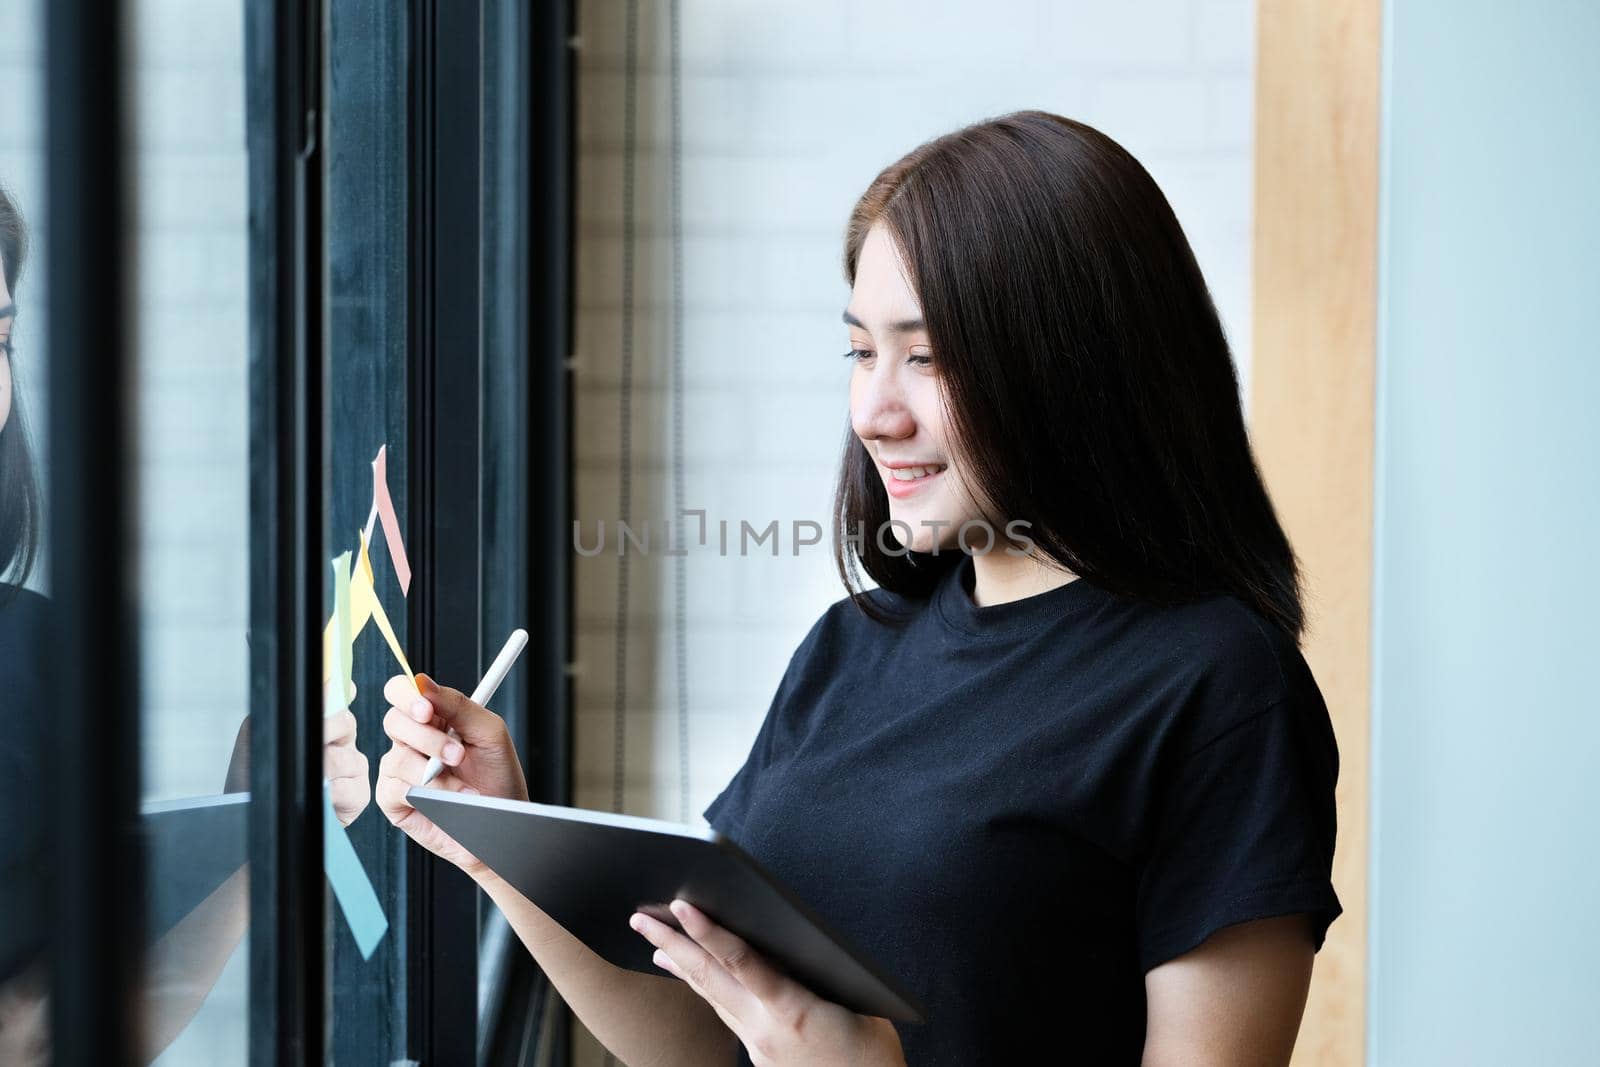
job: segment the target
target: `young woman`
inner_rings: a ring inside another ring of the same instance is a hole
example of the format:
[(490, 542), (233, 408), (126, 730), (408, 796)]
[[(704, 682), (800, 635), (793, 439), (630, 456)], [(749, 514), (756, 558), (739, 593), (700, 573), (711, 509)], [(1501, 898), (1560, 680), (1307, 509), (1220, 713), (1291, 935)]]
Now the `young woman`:
[[(640, 915), (632, 920), (672, 980), (607, 965), (404, 803), (430, 754), (449, 765), (442, 787), (522, 798), (526, 791), (502, 723), (488, 711), (427, 680), (421, 701), (393, 682), (378, 803), (411, 837), (466, 869), (487, 889), (584, 1024), (625, 1062), (698, 1064), (1287, 1063), (1299, 1026), (1315, 953), (1340, 906), (1331, 885), (1337, 752), (1328, 712), (1297, 646), (1303, 619), (1296, 563), (1252, 460), (1227, 341), (1179, 222), (1147, 171), (1096, 130), (1056, 115), (1026, 111), (961, 129), (920, 147), (881, 173), (857, 204), (846, 231), (851, 422), (835, 504), (836, 558), (850, 595), (827, 610), (797, 649), (744, 766), (704, 814), (925, 1000), (927, 1024), (894, 1026), (817, 999), (692, 907), (677, 910), (685, 933)], [(860, 568), (880, 587), (861, 590)]]

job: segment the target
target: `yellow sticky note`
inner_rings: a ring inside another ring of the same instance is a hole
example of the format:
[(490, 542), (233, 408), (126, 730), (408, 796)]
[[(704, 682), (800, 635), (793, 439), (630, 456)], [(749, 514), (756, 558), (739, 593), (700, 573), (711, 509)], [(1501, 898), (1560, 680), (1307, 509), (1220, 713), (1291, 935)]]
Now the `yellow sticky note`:
[[(374, 572), (370, 560), (367, 541), (364, 534), (358, 531), (360, 546), (358, 561), (350, 578), (350, 621), (348, 637), (351, 648), (373, 613), (373, 605), (376, 601)], [(336, 661), (336, 651), (333, 646), (333, 637), (335, 630), (335, 619), (330, 617), (323, 635), (324, 672), (322, 680), (326, 683), (331, 680), (330, 665)], [(351, 649), (346, 649), (346, 662), (350, 662)]]
[(400, 667), (416, 688), (415, 676), (374, 589), (374, 573), (371, 566), (365, 534), (358, 532), (360, 547), (359, 558), (351, 584), (351, 613), (357, 627), (362, 626), (369, 616), (378, 627)]
[(420, 694), (420, 690), (417, 686), (414, 673), (410, 667), (402, 648), (378, 599), (374, 595), (371, 599), (372, 618), (383, 635), (400, 667)]
[(364, 535), (358, 532), (361, 545), (357, 565), (351, 579), (350, 599), (352, 639), (361, 632), (369, 618), (373, 615), (377, 599), (374, 586), (374, 576)]
[(374, 574), (369, 555), (369, 547), (365, 531), (358, 531), (358, 538), (360, 545), (358, 560), (360, 570), (364, 575), (369, 585), (374, 585)]

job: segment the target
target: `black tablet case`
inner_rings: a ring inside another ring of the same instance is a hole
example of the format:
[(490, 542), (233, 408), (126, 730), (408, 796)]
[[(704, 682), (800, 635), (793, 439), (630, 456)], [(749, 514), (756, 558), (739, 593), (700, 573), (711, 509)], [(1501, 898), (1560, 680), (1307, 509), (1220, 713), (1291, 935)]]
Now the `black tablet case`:
[(666, 905), (677, 896), (689, 901), (823, 998), (862, 1014), (920, 1023), (926, 1018), (922, 1004), (732, 842), (719, 834), (659, 820), (478, 796), (418, 787), (407, 793), (411, 804), (588, 947), (614, 965), (659, 976), (668, 974), (650, 960), (655, 946), (628, 925), (629, 916), (638, 909), (676, 928), (680, 926)]

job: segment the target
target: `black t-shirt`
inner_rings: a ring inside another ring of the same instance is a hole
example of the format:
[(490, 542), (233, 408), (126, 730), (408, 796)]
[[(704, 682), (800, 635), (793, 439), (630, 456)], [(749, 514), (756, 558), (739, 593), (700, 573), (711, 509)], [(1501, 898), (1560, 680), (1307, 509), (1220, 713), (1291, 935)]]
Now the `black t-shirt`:
[(0, 982), (26, 966), (43, 951), (48, 924), (46, 907), (50, 889), (44, 799), (48, 794), (45, 774), (52, 762), (46, 729), (50, 714), (43, 690), (43, 655), (47, 645), (48, 601), (34, 592), (0, 584), (0, 717), (5, 739), (0, 744), (0, 816), (7, 829), (0, 837)]
[(874, 623), (846, 598), (828, 609), (795, 652), (744, 766), (704, 813), (711, 826), (740, 845), (925, 1002), (927, 1024), (897, 1024), (910, 1066), (1030, 1062), (1139, 1063), (1145, 1036), (1144, 974), (1231, 923), (1308, 912), (1317, 948), (1341, 908), (1330, 881), (1335, 832), (1336, 742), (1321, 694), (1294, 642), (1231, 596), (1166, 608), (1115, 596), (1082, 579), (1022, 600), (980, 608), (972, 602), (973, 561), (967, 556), (927, 599), (909, 601), (880, 590), (872, 596), (917, 613), (902, 629)]

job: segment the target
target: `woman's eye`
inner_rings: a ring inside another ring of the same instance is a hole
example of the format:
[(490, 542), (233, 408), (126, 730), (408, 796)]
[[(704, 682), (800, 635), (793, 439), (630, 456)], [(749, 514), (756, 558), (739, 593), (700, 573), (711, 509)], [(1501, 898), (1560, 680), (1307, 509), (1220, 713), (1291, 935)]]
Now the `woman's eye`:
[[(863, 362), (874, 358), (876, 353), (870, 350), (852, 348), (844, 354), (844, 358), (857, 362)], [(907, 355), (906, 362), (914, 366), (923, 367), (932, 367), (933, 359), (930, 355), (922, 354)]]

